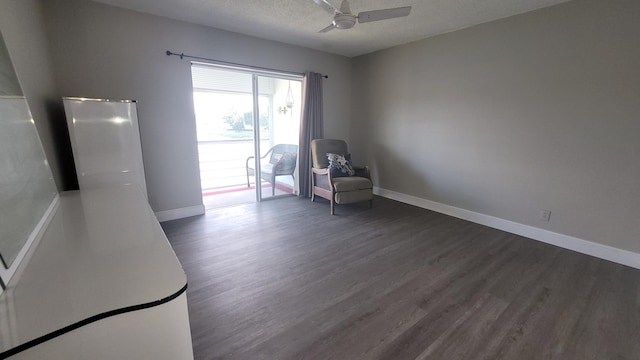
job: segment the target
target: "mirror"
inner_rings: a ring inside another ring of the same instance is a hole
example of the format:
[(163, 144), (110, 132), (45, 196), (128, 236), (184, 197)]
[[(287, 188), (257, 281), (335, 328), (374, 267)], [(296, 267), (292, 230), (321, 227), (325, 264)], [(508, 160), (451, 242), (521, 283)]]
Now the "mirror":
[(7, 284), (28, 247), (37, 233), (36, 229), (49, 209), (53, 206), (57, 191), (46, 157), (26, 100), (24, 96), (2, 35), (0, 33), (0, 261), (0, 283)]

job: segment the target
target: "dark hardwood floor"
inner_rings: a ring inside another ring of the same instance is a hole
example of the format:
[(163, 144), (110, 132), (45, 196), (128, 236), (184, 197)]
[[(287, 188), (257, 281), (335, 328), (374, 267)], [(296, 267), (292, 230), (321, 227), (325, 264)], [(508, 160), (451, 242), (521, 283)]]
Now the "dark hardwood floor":
[(377, 197), (371, 210), (366, 203), (337, 206), (336, 216), (330, 216), (328, 201), (290, 198), (214, 210), (203, 216), (163, 223), (164, 228), (189, 278), (188, 299), (195, 359), (640, 359), (640, 270), (634, 269), (383, 198)]

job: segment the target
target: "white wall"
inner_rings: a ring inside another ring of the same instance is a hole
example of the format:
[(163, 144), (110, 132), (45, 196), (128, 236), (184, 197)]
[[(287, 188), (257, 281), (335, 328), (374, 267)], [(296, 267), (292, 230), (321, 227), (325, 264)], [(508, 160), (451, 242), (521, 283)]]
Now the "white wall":
[[(354, 119), (351, 130), (353, 154), (372, 167), (375, 185), (388, 190), (639, 253), (640, 249), (640, 96), (640, 2), (633, 0), (577, 0), (567, 3), (356, 58), (354, 62)], [(551, 222), (542, 222), (538, 218), (541, 209), (552, 210)]]
[[(302, 81), (274, 80), (275, 87), (275, 91), (273, 95), (273, 120), (274, 130), (272, 136), (274, 146), (279, 143), (290, 144), (298, 144), (299, 140), (299, 136), (300, 122), (296, 120), (300, 118), (301, 108)], [(286, 103), (289, 87), (290, 83), (294, 104), (292, 108), (287, 108)], [(278, 112), (278, 108), (286, 108), (287, 112), (282, 114)], [(261, 150), (265, 152), (266, 148)]]
[(54, 71), (61, 96), (79, 96), (103, 98), (122, 98), (138, 100), (142, 143), (150, 202), (155, 211), (165, 211), (201, 205), (195, 125), (191, 89), (190, 61), (164, 55), (166, 50), (250, 65), (295, 72), (314, 71), (329, 75), (324, 91), (326, 135), (349, 139), (350, 100), (350, 59), (316, 51), (135, 12), (82, 0), (46, 0), (45, 5), (47, 28), (52, 48)]

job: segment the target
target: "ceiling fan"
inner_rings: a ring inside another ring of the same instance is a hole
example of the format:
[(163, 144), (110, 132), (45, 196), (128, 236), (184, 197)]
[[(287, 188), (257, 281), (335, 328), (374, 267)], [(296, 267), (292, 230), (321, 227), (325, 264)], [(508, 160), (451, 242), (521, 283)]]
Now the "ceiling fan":
[(358, 23), (364, 23), (394, 18), (408, 16), (411, 10), (411, 6), (361, 12), (356, 15), (351, 12), (348, 0), (343, 0), (340, 6), (340, 9), (337, 9), (326, 0), (312, 0), (317, 4), (334, 16), (332, 23), (318, 32), (325, 33), (335, 28), (340, 29), (349, 29), (356, 25), (356, 19)]

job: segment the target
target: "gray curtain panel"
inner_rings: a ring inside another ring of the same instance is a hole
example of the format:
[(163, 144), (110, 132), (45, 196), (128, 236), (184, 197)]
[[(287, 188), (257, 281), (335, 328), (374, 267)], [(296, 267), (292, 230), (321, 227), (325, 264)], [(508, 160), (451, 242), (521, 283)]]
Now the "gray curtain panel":
[(310, 146), (311, 140), (323, 137), (323, 77), (320, 73), (306, 72), (303, 82), (302, 107), (302, 115), (300, 131), (299, 148), (299, 157), (300, 197), (310, 197), (311, 193), (311, 157)]

